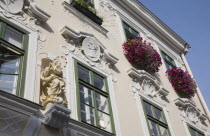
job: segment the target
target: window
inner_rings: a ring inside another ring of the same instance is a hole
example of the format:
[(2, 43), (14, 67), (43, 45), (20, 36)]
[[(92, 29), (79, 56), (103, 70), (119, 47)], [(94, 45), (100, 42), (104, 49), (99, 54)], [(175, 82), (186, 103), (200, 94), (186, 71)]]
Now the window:
[(83, 1), (88, 2), (91, 7), (94, 7), (94, 1), (92, 0), (85, 0)]
[(22, 83), (24, 76), (24, 69), (25, 71), (24, 63), (26, 59), (25, 51), (28, 38), (28, 36), (24, 33), (18, 30), (12, 26), (1, 21), (0, 22), (0, 90), (6, 91), (6, 92), (14, 94), (21, 96), (21, 93), (23, 93), (23, 81)]
[(130, 40), (140, 36), (138, 32), (124, 22), (123, 21), (124, 32), (125, 30), (126, 39), (129, 40), (130, 38)]
[(205, 136), (205, 134), (199, 131), (190, 125), (188, 125), (188, 126), (191, 136)]
[(107, 79), (103, 76), (92, 70), (76, 62), (77, 75), (76, 76), (77, 84), (78, 108), (79, 120), (83, 122), (97, 127), (112, 133), (114, 132), (113, 124), (113, 120), (109, 95), (107, 84)]
[(169, 136), (172, 134), (170, 134), (168, 126), (163, 112), (162, 109), (150, 103), (145, 100), (141, 100), (143, 101), (143, 105), (145, 113), (145, 115), (146, 117), (149, 130), (151, 136)]
[(175, 68), (176, 66), (174, 60), (165, 53), (163, 52), (161, 52), (163, 58), (167, 69)]

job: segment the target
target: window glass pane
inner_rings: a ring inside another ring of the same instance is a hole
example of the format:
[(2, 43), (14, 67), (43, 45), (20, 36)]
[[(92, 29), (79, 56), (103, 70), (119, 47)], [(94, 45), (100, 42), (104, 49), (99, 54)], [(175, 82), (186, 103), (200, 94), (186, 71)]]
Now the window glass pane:
[(128, 31), (129, 31), (129, 26), (125, 23), (123, 23), (124, 29)]
[(103, 79), (102, 77), (97, 75), (98, 74), (93, 74), (94, 86), (97, 87), (97, 88), (102, 90), (105, 91), (104, 77)]
[(16, 81), (18, 77), (17, 75), (8, 75), (0, 74), (0, 90), (1, 90), (5, 91), (9, 93), (13, 93), (14, 94), (15, 93), (16, 85)]
[(131, 28), (131, 33), (136, 37), (140, 36), (138, 35), (140, 34), (136, 31), (132, 29)]
[(8, 55), (2, 54), (0, 52), (0, 73), (9, 74), (16, 74), (18, 73), (19, 61), (19, 56), (12, 55)]
[(200, 133), (198, 133), (198, 136), (204, 136), (204, 134)]
[(93, 107), (93, 94), (91, 90), (81, 85), (79, 85), (80, 93), (80, 101), (88, 105)]
[(18, 31), (14, 29), (9, 26), (6, 26), (5, 32), (4, 39), (5, 40), (14, 45), (20, 48), (22, 48), (23, 38), (23, 34)]
[(165, 122), (163, 116), (162, 115), (162, 111), (156, 108), (154, 108), (154, 109), (156, 116), (157, 119), (162, 122)]
[(93, 117), (95, 117), (94, 113), (95, 115), (94, 110), (95, 109), (82, 103), (80, 104), (81, 108), (81, 120), (89, 124), (95, 125), (95, 118)]
[(109, 111), (107, 98), (97, 93), (96, 92), (96, 97), (97, 109), (108, 114), (109, 114)]
[(190, 131), (192, 136), (196, 136), (196, 131), (194, 129), (190, 128)]
[(131, 40), (135, 38), (135, 36), (129, 32), (127, 31), (125, 31), (127, 39), (127, 40)]
[(78, 65), (78, 75), (79, 79), (84, 81), (88, 83), (90, 83), (90, 81), (89, 70), (85, 68), (80, 65)]
[(152, 118), (153, 116), (152, 109), (151, 105), (146, 102), (144, 102), (145, 112), (146, 110), (147, 115), (151, 116)]
[(148, 120), (149, 124), (150, 131), (152, 136), (159, 136), (157, 126), (153, 121)]
[(160, 128), (161, 136), (169, 136), (168, 131), (167, 129), (161, 126), (159, 126)]
[(110, 116), (106, 114), (99, 111), (98, 113), (99, 123), (99, 127), (107, 131), (112, 132), (112, 130)]

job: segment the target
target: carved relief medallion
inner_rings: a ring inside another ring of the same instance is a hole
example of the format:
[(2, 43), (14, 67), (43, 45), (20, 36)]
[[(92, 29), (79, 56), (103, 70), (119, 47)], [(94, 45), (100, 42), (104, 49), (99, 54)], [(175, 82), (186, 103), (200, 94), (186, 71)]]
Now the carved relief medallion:
[(83, 40), (82, 47), (84, 51), (85, 56), (92, 61), (98, 61), (100, 57), (101, 52), (100, 50), (100, 46), (98, 42), (99, 41), (97, 41), (93, 38), (92, 37), (88, 37)]
[(22, 9), (23, 8), (24, 0), (0, 0), (0, 6), (7, 11), (13, 14), (19, 13)]

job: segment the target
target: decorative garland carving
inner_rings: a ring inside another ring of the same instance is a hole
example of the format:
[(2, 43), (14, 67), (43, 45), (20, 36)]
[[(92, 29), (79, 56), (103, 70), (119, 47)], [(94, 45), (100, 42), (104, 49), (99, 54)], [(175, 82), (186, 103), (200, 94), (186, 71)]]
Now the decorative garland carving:
[[(44, 47), (43, 42), (47, 41), (44, 35), (36, 26), (38, 23), (47, 21), (50, 17), (47, 13), (37, 8), (36, 4), (33, 0), (29, 0), (28, 3), (24, 3), (24, 1), (22, 0), (5, 0), (1, 2), (0, 3), (0, 15), (1, 15), (9, 19), (15, 20), (16, 21), (38, 33), (38, 46), (41, 50)], [(14, 7), (16, 8), (11, 8)], [(28, 4), (30, 5), (27, 5)]]
[(186, 120), (192, 123), (198, 127), (204, 130), (206, 129), (201, 125), (204, 124), (205, 126), (205, 119), (206, 121), (208, 117), (200, 111), (192, 101), (186, 98), (179, 98), (174, 100), (175, 103), (182, 112), (181, 111), (181, 116)]
[[(108, 38), (109, 37), (115, 39), (119, 38), (117, 36), (119, 35), (116, 33), (118, 33), (117, 29), (113, 29), (114, 28), (118, 27), (117, 26), (117, 22), (116, 13), (117, 13), (116, 11), (111, 4), (110, 0), (100, 0), (100, 5), (98, 13), (99, 16), (103, 17), (103, 22), (102, 26), (105, 28), (112, 30), (110, 31), (107, 33)], [(114, 30), (115, 30), (114, 32), (113, 30)]]
[[(73, 54), (78, 57), (87, 62), (90, 66), (95, 67), (105, 72), (110, 75), (111, 75), (114, 85), (116, 85), (117, 79), (111, 71), (111, 68), (117, 63), (119, 59), (115, 57), (106, 50), (106, 49), (93, 35), (86, 33), (78, 31), (75, 31), (70, 28), (66, 26), (64, 26), (61, 30), (62, 35), (63, 35), (66, 40), (68, 44), (66, 45), (61, 45), (61, 49), (62, 51), (66, 56), (70, 54), (69, 53)], [(86, 51), (90, 49), (85, 49), (83, 45), (80, 44), (83, 42), (89, 41), (86, 39), (91, 39), (92, 41), (91, 45), (93, 45), (97, 46), (97, 52), (94, 54), (91, 55), (96, 55), (96, 57), (94, 57), (94, 61), (92, 58), (88, 57), (88, 53), (90, 53), (91, 52)], [(95, 59), (96, 58), (98, 59)]]
[(163, 88), (161, 83), (154, 77), (145, 71), (143, 70), (137, 70), (133, 68), (132, 68), (127, 71), (128, 74), (132, 79), (131, 89), (134, 94), (136, 93), (140, 93), (146, 95), (162, 104), (162, 98), (167, 96), (170, 93), (165, 89)]
[(44, 109), (55, 103), (61, 104), (66, 106), (67, 102), (64, 92), (66, 84), (63, 78), (63, 73), (62, 71), (64, 67), (65, 67), (67, 62), (65, 57), (57, 57), (54, 61), (50, 62), (49, 66), (44, 69), (41, 73), (41, 87), (42, 95), (40, 96), (40, 100), (42, 104)]

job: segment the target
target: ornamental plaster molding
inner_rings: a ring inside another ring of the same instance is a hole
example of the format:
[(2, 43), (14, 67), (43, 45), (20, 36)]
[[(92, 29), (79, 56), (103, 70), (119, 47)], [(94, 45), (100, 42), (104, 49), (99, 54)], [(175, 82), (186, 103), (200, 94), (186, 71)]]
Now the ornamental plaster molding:
[[(38, 40), (38, 46), (41, 50), (44, 46), (44, 44), (43, 44), (46, 40), (45, 35), (38, 29), (37, 24), (46, 22), (50, 17), (50, 15), (49, 15), (41, 9), (37, 7), (35, 2), (30, 0), (23, 3), (22, 4), (23, 0), (5, 0), (1, 2), (0, 3), (0, 14), (9, 20), (17, 22), (30, 29), (38, 33), (38, 37), (37, 42)], [(9, 1), (9, 5), (12, 4), (13, 4), (14, 7), (15, 5), (14, 12), (11, 11), (12, 9), (5, 8), (4, 5), (5, 1), (7, 4)], [(17, 8), (19, 9), (16, 9)]]
[(162, 104), (163, 104), (162, 101), (163, 97), (165, 97), (170, 93), (166, 89), (162, 87), (162, 83), (158, 81), (155, 77), (151, 75), (147, 72), (143, 70), (137, 70), (133, 68), (130, 68), (127, 72), (127, 73), (132, 79), (131, 89), (133, 93), (140, 93), (150, 97), (150, 98), (155, 100)]
[(27, 115), (34, 115), (39, 117), (43, 117), (42, 116), (40, 112), (40, 110), (42, 106), (40, 105), (27, 100), (19, 97), (15, 95), (2, 91), (0, 91), (0, 105), (14, 110), (24, 114)]
[(45, 109), (55, 103), (60, 104), (66, 106), (67, 104), (65, 93), (66, 82), (63, 77), (63, 70), (66, 66), (67, 62), (65, 57), (64, 56), (60, 56), (50, 62), (48, 67), (45, 67), (41, 73), (41, 77), (40, 75), (41, 81), (41, 91), (42, 93), (40, 97), (40, 100), (43, 106), (43, 109)]
[(44, 116), (45, 114), (45, 120), (44, 122), (45, 124), (50, 126), (54, 128), (63, 129), (64, 127), (69, 125), (70, 119), (71, 110), (68, 109), (64, 107), (57, 104), (55, 104), (53, 105), (45, 111)]
[[(117, 12), (116, 10), (112, 5), (110, 0), (100, 0), (99, 4), (98, 15), (102, 17), (103, 18), (103, 22), (102, 26), (110, 31), (107, 34), (107, 36), (111, 38), (115, 39), (119, 38), (116, 36), (118, 36), (118, 32), (116, 28), (118, 27), (117, 24), (118, 26), (117, 19)], [(114, 28), (116, 29), (113, 29)], [(114, 30), (116, 31), (113, 31)]]
[(181, 114), (180, 115), (186, 120), (199, 127), (199, 128), (203, 128), (201, 124), (206, 125), (204, 121), (208, 119), (207, 115), (203, 114), (200, 109), (196, 107), (195, 103), (190, 100), (186, 98), (178, 98), (174, 100), (175, 104), (175, 106), (176, 104), (181, 112)]
[(46, 12), (38, 7), (34, 1), (31, 1), (29, 6), (27, 8), (27, 13), (31, 16), (37, 19), (37, 22), (36, 23), (38, 24), (42, 22), (46, 22), (51, 16)]
[[(72, 13), (70, 14), (66, 14), (71, 17), (73, 18), (71, 19), (76, 19), (78, 23), (76, 25), (79, 27), (83, 26), (81, 27), (85, 29), (85, 30), (89, 30), (91, 27), (98, 31), (99, 32), (104, 36), (107, 36), (105, 35), (109, 32), (106, 29), (99, 25), (94, 22), (83, 14), (73, 7), (69, 4), (69, 0), (68, 2), (66, 1), (65, 0), (62, 4), (64, 7), (64, 11), (68, 13)], [(77, 18), (74, 17), (76, 16)]]
[(105, 72), (109, 74), (111, 74), (110, 68), (117, 63), (119, 59), (110, 53), (108, 51), (104, 45), (97, 39), (91, 34), (74, 30), (66, 26), (64, 26), (61, 30), (61, 34), (63, 35), (66, 40), (68, 44), (66, 45), (61, 45), (62, 52), (66, 55), (69, 55), (69, 53), (73, 54), (78, 57), (85, 61), (91, 66), (96, 67)]

